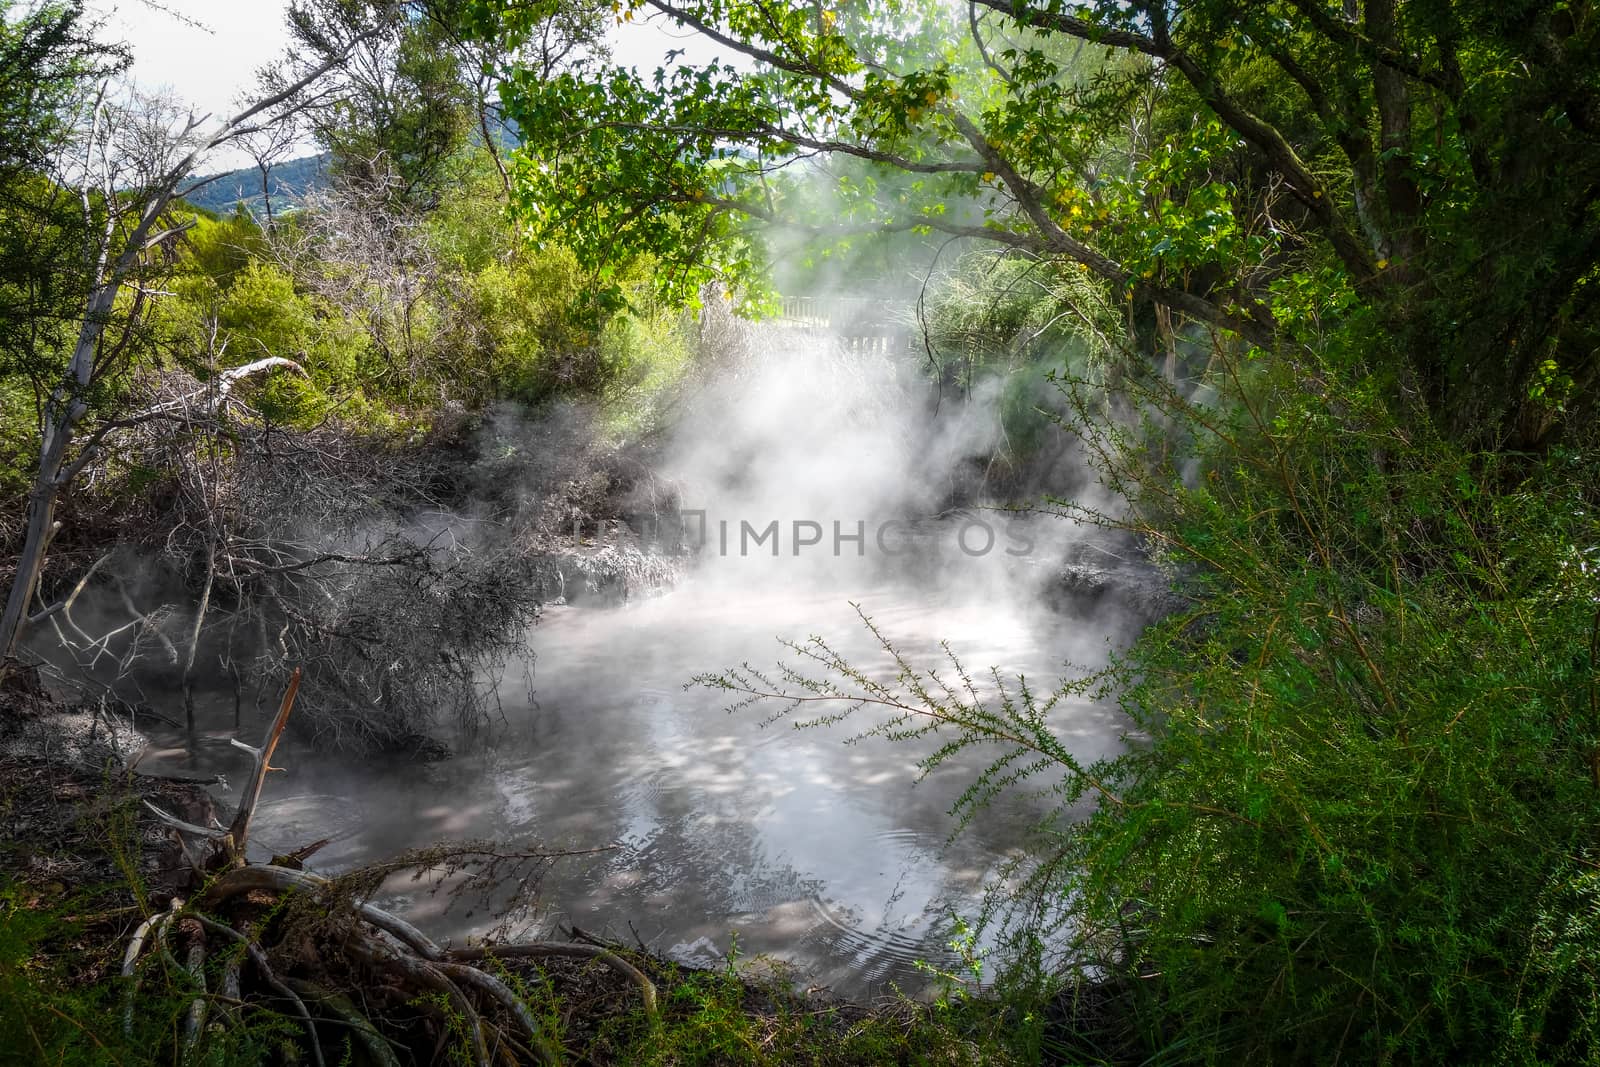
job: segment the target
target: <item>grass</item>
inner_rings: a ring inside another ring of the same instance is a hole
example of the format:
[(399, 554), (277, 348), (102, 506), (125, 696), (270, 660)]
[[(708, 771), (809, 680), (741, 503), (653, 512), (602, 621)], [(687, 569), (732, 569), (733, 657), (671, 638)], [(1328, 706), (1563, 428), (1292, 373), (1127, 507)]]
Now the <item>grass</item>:
[[(899, 1064), (935, 1067), (1019, 1062), (999, 1034), (1000, 1006), (973, 999), (926, 1005), (895, 997), (870, 1007), (797, 993), (785, 973), (776, 969), (755, 978), (738, 969), (699, 970), (649, 958), (642, 961), (661, 988), (660, 1015), (652, 1021), (629, 994), (597, 989), (593, 967), (519, 968), (504, 975), (566, 1052), (568, 1062), (666, 1067), (805, 1065), (836, 1067)], [(94, 898), (49, 896), (14, 879), (0, 883), (0, 1064), (145, 1065), (179, 1063), (176, 1038), (194, 991), (181, 973), (147, 962), (132, 1032), (123, 1032), (122, 1008), (125, 983), (115, 974), (114, 958), (125, 929), (138, 917), (134, 908), (87, 912), (80, 905), (105, 901), (97, 886)], [(235, 1026), (213, 1027), (190, 1063), (279, 1064), (296, 1030), (287, 1018), (266, 1010), (248, 1011)], [(464, 1039), (439, 1050), (405, 1049), (404, 1063), (466, 1062)]]
[(993, 1026), (1001, 1014), (999, 1006), (975, 1000), (927, 1006), (904, 998), (888, 998), (870, 1007), (800, 994), (782, 966), (755, 977), (751, 968), (736, 969), (733, 961), (718, 970), (689, 969), (670, 964), (658, 964), (655, 977), (662, 990), (660, 1018), (653, 1024), (638, 1011), (605, 1019), (590, 1044), (589, 1058), (597, 1062), (637, 1064), (641, 1067), (709, 1067), (714, 1064), (753, 1067), (802, 1064), (818, 1067), (851, 1067), (882, 1064), (931, 1065), (1003, 1064), (1014, 1061)]

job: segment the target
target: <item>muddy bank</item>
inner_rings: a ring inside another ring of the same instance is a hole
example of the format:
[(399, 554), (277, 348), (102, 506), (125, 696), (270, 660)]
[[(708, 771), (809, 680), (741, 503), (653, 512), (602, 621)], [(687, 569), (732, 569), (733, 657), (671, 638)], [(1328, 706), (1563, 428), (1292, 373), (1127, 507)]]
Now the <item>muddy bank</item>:
[(132, 905), (135, 882), (155, 889), (174, 887), (189, 877), (180, 845), (145, 806), (147, 800), (190, 821), (205, 823), (215, 814), (215, 803), (203, 784), (136, 774), (125, 763), (148, 742), (120, 716), (96, 706), (65, 707), (50, 699), (29, 674), (0, 691), (0, 876), (46, 892), (84, 894)]

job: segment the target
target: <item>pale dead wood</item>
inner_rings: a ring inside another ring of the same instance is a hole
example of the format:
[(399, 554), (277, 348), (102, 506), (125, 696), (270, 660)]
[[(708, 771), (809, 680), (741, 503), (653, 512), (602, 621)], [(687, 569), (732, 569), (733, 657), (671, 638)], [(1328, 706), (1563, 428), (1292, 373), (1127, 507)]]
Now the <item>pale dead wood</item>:
[(229, 827), (232, 853), (242, 862), (246, 847), (249, 829), (267, 773), (271, 770), (270, 761), (282, 736), (297, 695), (302, 675), (301, 669), (297, 667), (292, 673), (277, 715), (262, 747), (255, 749), (236, 740), (231, 741), (234, 746), (251, 752), (256, 761), (250, 782), (242, 795), (239, 807)]

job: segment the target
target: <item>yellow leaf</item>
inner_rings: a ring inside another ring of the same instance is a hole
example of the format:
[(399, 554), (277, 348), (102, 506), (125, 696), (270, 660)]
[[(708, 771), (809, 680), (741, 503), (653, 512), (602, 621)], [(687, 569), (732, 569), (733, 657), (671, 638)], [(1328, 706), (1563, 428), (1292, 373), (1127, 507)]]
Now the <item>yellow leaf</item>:
[(993, 182), (995, 179), (995, 174), (991, 171), (985, 171), (982, 176), (982, 181), (987, 182)]
[(1386, 258), (1378, 260), (1376, 265), (1377, 269), (1382, 270), (1388, 267), (1390, 261)]

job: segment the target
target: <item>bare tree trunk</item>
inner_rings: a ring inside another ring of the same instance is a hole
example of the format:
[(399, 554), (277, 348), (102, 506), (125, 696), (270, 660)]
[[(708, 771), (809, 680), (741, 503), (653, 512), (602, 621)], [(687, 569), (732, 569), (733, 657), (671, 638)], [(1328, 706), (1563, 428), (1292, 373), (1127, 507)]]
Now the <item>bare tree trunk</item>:
[(269, 236), (275, 234), (275, 226), (272, 209), (270, 187), (270, 175), (271, 163), (260, 164), (261, 181), (263, 202), (266, 224), (266, 231)]
[(55, 528), (54, 515), (57, 495), (54, 472), (42, 461), (40, 475), (29, 498), (28, 525), (16, 576), (0, 619), (0, 684), (6, 680), (13, 666), (16, 648), (22, 627), (22, 617), (38, 583), (50, 537)]
[(203, 591), (197, 610), (182, 671), (181, 681), (184, 703), (188, 746), (192, 756), (195, 752), (197, 737), (195, 710), (193, 695), (193, 669), (206, 615), (214, 584), (217, 538), (214, 534), (208, 543), (206, 569)]
[(97, 287), (90, 299), (65, 381), (57, 388), (46, 407), (39, 467), (29, 498), (29, 518), (23, 546), (19, 556), (16, 575), (0, 620), (0, 682), (10, 669), (25, 622), (28, 605), (34, 594), (43, 570), (48, 547), (55, 530), (54, 514), (60, 493), (77, 471), (67, 465), (67, 450), (88, 407), (79, 396), (90, 384), (98, 343), (121, 282), (119, 275), (112, 284)]

